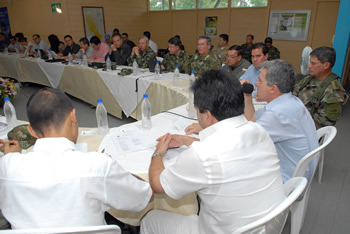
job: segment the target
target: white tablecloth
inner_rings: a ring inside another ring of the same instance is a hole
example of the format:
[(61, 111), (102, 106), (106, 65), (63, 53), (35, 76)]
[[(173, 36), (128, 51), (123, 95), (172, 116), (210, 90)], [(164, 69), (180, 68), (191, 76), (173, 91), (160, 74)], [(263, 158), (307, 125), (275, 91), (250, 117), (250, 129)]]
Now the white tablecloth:
[(66, 65), (63, 64), (59, 62), (60, 63), (50, 63), (43, 61), (45, 60), (38, 59), (37, 62), (53, 88), (57, 88), (60, 82)]

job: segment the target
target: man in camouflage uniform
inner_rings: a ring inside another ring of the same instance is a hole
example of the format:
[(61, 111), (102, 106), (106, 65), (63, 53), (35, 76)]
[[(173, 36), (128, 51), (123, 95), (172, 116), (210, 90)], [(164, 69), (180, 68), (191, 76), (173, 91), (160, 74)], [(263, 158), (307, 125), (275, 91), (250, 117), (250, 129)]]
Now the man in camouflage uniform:
[(331, 71), (335, 63), (336, 53), (334, 49), (329, 47), (320, 47), (311, 52), (310, 57), (310, 62), (309, 67), (310, 75), (299, 81), (294, 88), (294, 94), (300, 98), (309, 111), (318, 129), (319, 128), (329, 125), (335, 125), (336, 122), (341, 116), (342, 105), (346, 103), (349, 95), (343, 88), (338, 81), (339, 77)]
[(154, 52), (153, 51), (149, 46), (149, 41), (147, 37), (145, 36), (141, 36), (139, 39), (139, 46), (137, 47), (135, 46), (132, 50), (130, 57), (128, 59), (128, 65), (131, 67), (135, 58), (137, 62), (140, 67), (144, 68), (148, 68), (149, 66), (149, 62), (152, 61), (156, 61), (156, 57)]
[(182, 44), (180, 39), (176, 37), (174, 37), (168, 40), (168, 47), (169, 53), (166, 54), (161, 64), (161, 69), (169, 72), (173, 72), (175, 70), (176, 66), (178, 66), (179, 72), (184, 74), (185, 70), (184, 66), (189, 57), (185, 51), (180, 48)]
[(269, 49), (269, 55), (268, 60), (280, 59), (280, 52), (276, 47), (272, 46), (272, 39), (271, 37), (267, 37), (265, 40), (265, 43)]
[(232, 73), (233, 76), (239, 79), (246, 71), (251, 64), (246, 60), (247, 59), (242, 58), (242, 50), (241, 46), (237, 45), (234, 45), (229, 48), (228, 53), (227, 63), (222, 69)]
[(241, 45), (243, 53), (243, 58), (247, 60), (251, 63), (252, 63), (251, 57), (251, 53), (254, 39), (254, 35), (250, 34), (248, 34), (246, 38), (246, 43)]
[(214, 53), (220, 57), (223, 64), (226, 64), (227, 60), (228, 45), (229, 37), (227, 34), (221, 34), (220, 36), (219, 34), (218, 48), (216, 48), (214, 49)]
[(210, 50), (211, 46), (211, 40), (209, 37), (205, 36), (200, 36), (198, 40), (197, 47), (198, 53), (195, 54), (191, 59), (187, 60), (187, 61), (185, 65), (185, 73), (189, 74), (193, 71), (195, 72), (195, 76), (199, 76), (205, 72), (206, 71), (213, 69), (217, 69), (221, 68), (221, 59), (214, 53)]

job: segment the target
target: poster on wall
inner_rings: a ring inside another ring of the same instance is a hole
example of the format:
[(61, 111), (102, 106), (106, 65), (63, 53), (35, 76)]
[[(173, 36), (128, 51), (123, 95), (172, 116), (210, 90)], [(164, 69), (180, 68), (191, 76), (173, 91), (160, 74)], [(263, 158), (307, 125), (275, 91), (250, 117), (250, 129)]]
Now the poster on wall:
[(82, 9), (83, 13), (83, 18), (85, 33), (85, 37), (89, 38), (93, 36), (98, 36), (101, 40), (105, 33), (104, 14), (103, 7), (84, 7), (83, 5)]
[(10, 38), (8, 37), (11, 36), (11, 33), (9, 20), (7, 7), (1, 7), (0, 10), (0, 26), (1, 32), (5, 34), (6, 38)]
[(273, 39), (282, 40), (308, 41), (307, 40), (311, 10), (291, 10), (293, 11), (287, 10), (274, 10), (270, 11), (270, 15), (268, 32), (268, 36)]
[(207, 17), (209, 16), (205, 17), (205, 35), (208, 36), (216, 36), (217, 34), (217, 23), (218, 17), (216, 16)]

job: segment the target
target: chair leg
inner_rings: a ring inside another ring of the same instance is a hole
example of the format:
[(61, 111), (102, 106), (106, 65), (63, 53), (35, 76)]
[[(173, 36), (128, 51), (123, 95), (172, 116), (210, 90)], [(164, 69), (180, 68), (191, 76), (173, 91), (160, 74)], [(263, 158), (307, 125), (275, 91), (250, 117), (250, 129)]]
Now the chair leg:
[(290, 226), (291, 232), (289, 233), (294, 234), (299, 234), (302, 226), (303, 220), (303, 216), (305, 203), (305, 199), (304, 198), (300, 201), (297, 201), (292, 205), (290, 210), (291, 214), (291, 228)]
[(318, 168), (318, 183), (321, 184), (323, 171), (324, 163), (324, 152), (322, 152), (320, 156)]

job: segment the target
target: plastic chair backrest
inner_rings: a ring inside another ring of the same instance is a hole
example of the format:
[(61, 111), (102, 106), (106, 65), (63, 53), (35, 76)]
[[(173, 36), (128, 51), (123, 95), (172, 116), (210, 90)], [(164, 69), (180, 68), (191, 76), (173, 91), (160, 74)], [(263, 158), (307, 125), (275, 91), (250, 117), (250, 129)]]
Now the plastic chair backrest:
[(307, 179), (303, 177), (294, 177), (289, 180), (283, 185), (284, 191), (286, 195), (286, 199), (270, 212), (263, 217), (251, 223), (239, 228), (233, 232), (233, 234), (250, 233), (281, 233), (283, 229), (289, 210), (289, 208), (293, 203), (303, 192), (307, 184)]

